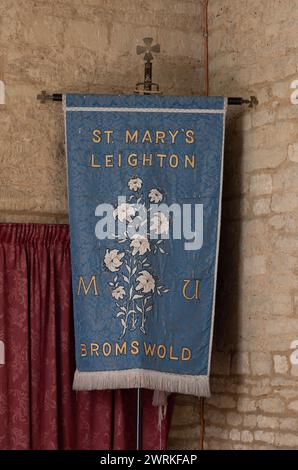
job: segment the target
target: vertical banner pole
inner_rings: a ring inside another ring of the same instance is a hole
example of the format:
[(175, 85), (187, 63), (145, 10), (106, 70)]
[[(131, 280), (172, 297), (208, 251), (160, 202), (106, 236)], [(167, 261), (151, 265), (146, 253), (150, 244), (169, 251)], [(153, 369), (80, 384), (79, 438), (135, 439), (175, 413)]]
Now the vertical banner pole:
[(204, 450), (204, 440), (205, 428), (204, 409), (204, 397), (200, 397), (200, 450)]
[[(144, 58), (145, 62), (144, 67), (144, 94), (152, 91), (152, 61), (153, 57), (151, 52), (159, 52), (159, 45), (152, 46), (153, 38), (144, 38), (144, 42), (145, 46), (137, 48), (137, 54), (145, 53)], [(138, 387), (137, 392), (137, 408), (136, 439), (136, 450), (142, 450), (143, 421), (143, 410), (142, 389)]]
[(136, 450), (142, 450), (142, 416), (143, 409), (142, 402), (142, 389), (138, 387), (137, 392), (137, 414), (136, 433)]

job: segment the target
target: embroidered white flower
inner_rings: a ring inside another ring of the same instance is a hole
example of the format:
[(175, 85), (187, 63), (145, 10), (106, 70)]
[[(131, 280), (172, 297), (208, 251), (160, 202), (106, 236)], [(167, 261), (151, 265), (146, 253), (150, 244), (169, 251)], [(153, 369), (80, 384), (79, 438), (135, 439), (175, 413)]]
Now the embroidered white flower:
[(137, 278), (138, 284), (136, 288), (137, 291), (141, 290), (145, 293), (149, 293), (151, 291), (153, 292), (155, 288), (155, 281), (153, 277), (148, 271), (145, 270), (140, 272), (140, 274)]
[(134, 256), (138, 253), (141, 255), (143, 255), (148, 251), (150, 251), (150, 246), (149, 242), (147, 238), (136, 235), (135, 235), (132, 240), (130, 244), (130, 247), (133, 248), (132, 253), (133, 257)]
[(121, 259), (124, 257), (125, 253), (120, 253), (119, 250), (115, 249), (111, 250), (107, 249), (106, 252), (104, 259), (104, 262), (106, 266), (111, 272), (117, 272), (122, 264), (122, 263)]
[(133, 177), (135, 178), (131, 178), (128, 182), (128, 185), (129, 189), (136, 192), (136, 191), (142, 187), (142, 180), (140, 178), (136, 177)]
[(123, 299), (123, 298), (125, 295), (125, 290), (123, 286), (118, 286), (118, 287), (112, 290), (112, 298), (113, 296), (116, 300)]
[(125, 219), (126, 220), (130, 222), (132, 221), (132, 217), (134, 217), (136, 212), (135, 207), (134, 209), (133, 205), (126, 203), (122, 203), (113, 211), (113, 215), (116, 220), (117, 216), (118, 218), (122, 223)]
[(156, 212), (152, 218), (151, 220), (152, 224), (150, 227), (150, 231), (155, 231), (157, 235), (158, 234), (168, 233), (169, 229), (169, 221), (167, 217), (164, 213), (160, 212)]
[(153, 188), (154, 189), (151, 189), (148, 195), (149, 199), (151, 203), (158, 203), (162, 201), (163, 197), (162, 193), (157, 189)]

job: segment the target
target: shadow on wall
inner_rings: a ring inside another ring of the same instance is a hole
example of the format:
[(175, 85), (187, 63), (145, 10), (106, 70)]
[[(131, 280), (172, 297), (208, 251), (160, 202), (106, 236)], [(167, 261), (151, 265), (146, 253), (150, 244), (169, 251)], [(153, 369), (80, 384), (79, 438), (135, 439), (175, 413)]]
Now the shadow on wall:
[(241, 293), (239, 284), (240, 268), (240, 247), (242, 223), (241, 216), (241, 190), (243, 186), (242, 178), (243, 172), (241, 172), (243, 139), (242, 133), (237, 130), (241, 124), (241, 117), (236, 115), (228, 119), (226, 125), (224, 170), (223, 189), (222, 216), (217, 286), (216, 309), (214, 331), (213, 353), (211, 375), (229, 375), (231, 367), (231, 360), (232, 354), (237, 348), (238, 339), (241, 334), (239, 322), (240, 308), (239, 302)]

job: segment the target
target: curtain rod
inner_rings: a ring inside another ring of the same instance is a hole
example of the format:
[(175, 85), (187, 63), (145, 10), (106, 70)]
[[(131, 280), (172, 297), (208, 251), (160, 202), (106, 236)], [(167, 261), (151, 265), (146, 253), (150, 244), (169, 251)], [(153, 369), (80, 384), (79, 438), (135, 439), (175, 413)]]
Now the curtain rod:
[[(241, 97), (229, 97), (228, 100), (228, 105), (239, 105), (248, 104), (249, 107), (252, 107), (258, 104), (258, 99), (254, 96), (250, 96), (250, 99), (246, 99)], [(47, 101), (54, 101), (61, 102), (62, 100), (62, 96), (64, 96), (60, 93), (56, 93), (50, 94), (43, 90), (41, 94), (37, 95), (37, 100), (41, 101), (41, 103), (45, 103)]]

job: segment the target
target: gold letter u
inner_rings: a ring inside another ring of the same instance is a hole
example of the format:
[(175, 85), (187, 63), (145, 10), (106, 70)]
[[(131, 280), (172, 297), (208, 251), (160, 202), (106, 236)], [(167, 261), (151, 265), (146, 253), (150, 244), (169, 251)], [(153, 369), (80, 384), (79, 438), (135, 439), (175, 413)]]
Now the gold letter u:
[[(184, 280), (183, 291), (182, 289), (183, 296), (185, 299), (190, 300), (198, 300), (199, 298), (199, 289), (200, 281), (198, 280)], [(187, 290), (189, 286), (192, 281), (195, 281), (195, 285), (194, 294), (191, 296), (187, 295)]]

